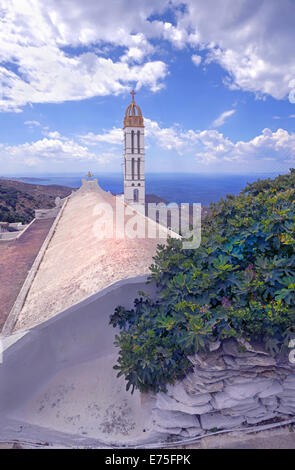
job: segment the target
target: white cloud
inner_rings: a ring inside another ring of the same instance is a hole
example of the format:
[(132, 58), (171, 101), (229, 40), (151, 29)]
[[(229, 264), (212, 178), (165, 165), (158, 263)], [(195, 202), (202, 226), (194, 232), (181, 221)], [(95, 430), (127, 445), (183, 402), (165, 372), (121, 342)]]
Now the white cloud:
[(121, 161), (116, 163), (117, 169), (118, 172), (119, 168), (120, 162), (122, 162), (122, 152), (106, 151), (104, 152), (100, 152), (98, 156), (97, 157), (99, 163), (102, 164), (106, 165), (115, 160), (118, 160)]
[(207, 63), (211, 61), (219, 63), (228, 73), (226, 82), (228, 86), (234, 89), (238, 88), (258, 94), (268, 94), (279, 100), (286, 97), (290, 90), (289, 86), (290, 80), (295, 79), (295, 58), (293, 45), (295, 41), (294, 19), (295, 15), (295, 3), (291, 0), (284, 0), (280, 2), (276, 0), (250, 0), (246, 2), (242, 0), (206, 0), (186, 0), (186, 12), (179, 18), (178, 28), (191, 32), (188, 40), (192, 46), (207, 51)]
[[(24, 105), (32, 103), (62, 102), (68, 100), (79, 100), (95, 96), (124, 93), (135, 83), (137, 88), (146, 86), (155, 92), (161, 88), (168, 71), (167, 65), (161, 60), (151, 60), (150, 56), (158, 51), (155, 39), (167, 40), (176, 48), (191, 47), (194, 51), (191, 58), (195, 65), (200, 65), (201, 56), (194, 52), (202, 50), (206, 55), (205, 63), (218, 62), (228, 73), (225, 83), (232, 89), (238, 88), (258, 94), (268, 94), (278, 99), (286, 97), (290, 91), (290, 84), (295, 78), (295, 57), (293, 49), (295, 38), (294, 20), (295, 14), (295, 3), (290, 0), (279, 2), (275, 0), (234, 0), (162, 0), (118, 0), (114, 6), (113, 2), (95, 2), (91, 0), (71, 0), (70, 9), (68, 0), (1, 0), (0, 31), (0, 82), (1, 90), (0, 110), (19, 112)], [(151, 19), (155, 14), (159, 18), (169, 7), (175, 15), (176, 23)]]
[(43, 133), (47, 135), (50, 139), (58, 139), (62, 138), (62, 137), (58, 131), (43, 131)]
[(96, 155), (88, 150), (87, 146), (82, 146), (70, 139), (63, 139), (65, 140), (44, 138), (33, 142), (10, 146), (3, 146), (0, 150), (0, 156), (4, 159), (8, 157), (13, 160), (19, 160), (27, 162), (41, 161), (39, 159), (52, 159), (56, 160), (73, 159), (97, 159)]
[[(190, 159), (202, 167), (222, 168), (225, 164), (230, 164), (230, 170), (246, 168), (265, 170), (267, 164), (276, 167), (280, 171), (295, 165), (295, 133), (280, 128), (275, 131), (266, 128), (258, 135), (247, 141), (241, 141), (234, 142), (216, 129), (196, 130), (183, 128), (177, 124), (170, 127), (162, 127), (155, 121), (145, 118), (146, 146), (152, 159), (157, 153), (157, 148), (162, 149), (174, 158), (178, 154), (179, 162), (183, 158)], [(63, 136), (57, 131), (52, 131), (48, 137), (32, 142), (16, 145), (8, 145), (0, 144), (0, 162), (11, 167), (23, 166), (39, 168), (46, 162), (54, 162), (63, 164), (88, 161), (105, 165), (117, 161), (115, 168), (119, 169), (123, 149), (122, 140), (122, 128), (115, 128), (104, 130), (97, 134), (91, 133), (70, 138)]]
[(181, 153), (185, 146), (186, 138), (182, 135), (177, 126), (165, 128), (161, 128), (158, 123), (147, 118), (145, 118), (146, 135), (148, 140), (152, 140), (160, 147), (166, 150), (172, 150)]
[(25, 166), (30, 167), (28, 168), (38, 167), (40, 164), (42, 159), (34, 157), (28, 157), (30, 158), (25, 158), (24, 161)]
[(139, 63), (143, 61), (145, 55), (143, 50), (137, 47), (130, 47), (127, 52), (121, 57), (121, 61), (124, 62), (137, 62)]
[[(126, 1), (119, 1), (114, 9), (112, 3), (71, 0), (71, 8), (66, 0), (49, 0), (45, 4), (39, 0), (2, 0), (2, 14), (0, 18), (0, 59), (5, 65), (0, 68), (0, 84), (1, 88), (0, 111), (20, 111), (23, 106), (30, 103), (62, 102), (68, 100), (79, 100), (95, 96), (124, 93), (135, 83), (137, 89), (145, 85), (155, 92), (162, 87), (161, 82), (167, 74), (167, 65), (159, 60), (148, 61), (144, 58), (155, 50), (140, 30), (149, 15), (159, 9), (155, 1), (142, 1), (140, 5), (141, 16), (139, 15), (137, 2), (133, 1), (128, 2), (128, 9)], [(105, 45), (109, 43), (126, 48), (120, 58), (103, 57), (95, 46), (99, 44)], [(79, 46), (85, 46), (85, 53), (74, 48)]]
[(291, 114), (289, 115), (284, 117), (275, 115), (274, 117), (273, 115), (273, 119), (278, 120), (282, 119), (286, 119), (290, 118), (288, 119), (293, 119), (295, 118), (295, 114)]
[(106, 131), (105, 130), (103, 134), (95, 134), (91, 132), (85, 135), (83, 135), (79, 136), (81, 141), (88, 145), (96, 145), (101, 142), (105, 143), (118, 145), (122, 145), (123, 139), (123, 134), (122, 129), (113, 127), (110, 131)]
[[(109, 143), (116, 143), (106, 139), (99, 139), (99, 135), (95, 137), (92, 133), (87, 134), (87, 140), (83, 135), (80, 139), (83, 143), (77, 141), (77, 139), (63, 136), (57, 131), (47, 132), (47, 137), (34, 141), (16, 145), (10, 145), (0, 144), (0, 166), (9, 167), (28, 167), (33, 168), (44, 167), (45, 162), (52, 165), (52, 163), (66, 165), (68, 161), (72, 164), (80, 163), (83, 164), (84, 161), (91, 161), (92, 163), (105, 165), (115, 160), (122, 159), (122, 152), (110, 147)], [(99, 143), (106, 144), (103, 148), (92, 150), (89, 146)], [(121, 135), (123, 130), (120, 130)]]
[(233, 115), (233, 114), (237, 111), (233, 109), (223, 112), (213, 123), (213, 127), (218, 127), (222, 126), (229, 117)]
[(192, 56), (192, 60), (194, 64), (194, 65), (198, 67), (201, 64), (202, 58), (200, 55), (195, 54), (193, 55)]
[(40, 122), (38, 121), (33, 120), (31, 121), (25, 121), (24, 124), (29, 126), (30, 127), (36, 127), (41, 126)]
[[(155, 146), (180, 156), (189, 155), (193, 158), (202, 163), (208, 165), (219, 162), (234, 162), (237, 164), (244, 162), (247, 166), (251, 165), (254, 169), (256, 164), (263, 161), (272, 160), (279, 164), (295, 164), (295, 133), (282, 129), (275, 131), (266, 128), (259, 135), (248, 141), (240, 141), (234, 142), (215, 129), (200, 130), (184, 129), (181, 126), (176, 124), (171, 127), (162, 127), (155, 121), (145, 118), (144, 122), (145, 126), (146, 144), (148, 147)], [(105, 143), (120, 146), (122, 146), (122, 129), (118, 128), (113, 128), (109, 131), (105, 130), (102, 134), (97, 134), (90, 133), (79, 138), (87, 145), (96, 145), (100, 143)]]
[[(22, 73), (22, 77), (9, 71), (0, 68), (0, 81), (2, 75), (2, 84), (4, 99), (0, 100), (0, 110), (15, 110), (27, 103), (62, 102), (68, 100), (78, 100), (95, 96), (101, 96), (109, 94), (117, 94), (128, 91), (132, 82), (137, 82), (136, 89), (146, 85), (154, 92), (161, 88), (159, 81), (166, 76), (166, 65), (160, 61), (148, 62), (140, 66), (138, 65), (130, 66), (126, 63), (120, 62), (114, 62), (110, 59), (98, 57), (93, 53), (86, 53), (72, 58), (68, 57), (61, 51), (45, 46), (30, 51), (26, 49), (27, 55), (23, 55), (19, 59)], [(34, 60), (31, 59), (34, 54)]]
[(153, 20), (149, 25), (145, 25), (145, 30), (146, 28), (148, 34), (152, 37), (159, 37), (164, 39), (172, 43), (175, 48), (179, 49), (183, 48), (186, 44), (188, 40), (188, 35), (187, 31), (183, 28), (179, 28), (178, 26), (174, 26), (171, 22), (165, 22), (157, 20)]
[[(147, 141), (153, 141), (162, 148), (166, 150), (175, 150), (180, 152), (184, 145), (183, 136), (180, 135), (177, 126), (168, 128), (161, 128), (158, 123), (145, 117), (144, 119), (145, 127), (145, 134)], [(121, 128), (113, 127), (110, 131), (105, 130), (102, 134), (95, 134), (91, 132), (85, 135), (80, 135), (79, 137), (82, 142), (90, 146), (99, 144), (100, 143), (105, 143), (123, 146), (123, 132)]]
[(295, 163), (295, 133), (290, 133), (282, 128), (274, 132), (266, 127), (261, 134), (249, 141), (239, 141), (235, 143), (226, 138), (220, 133), (215, 130), (209, 131), (203, 131), (198, 134), (197, 138), (200, 142), (202, 147), (200, 151), (196, 153), (197, 158), (204, 162), (210, 163), (212, 161), (230, 161), (245, 162), (249, 165), (254, 162), (271, 159), (275, 161), (279, 164), (288, 163)]

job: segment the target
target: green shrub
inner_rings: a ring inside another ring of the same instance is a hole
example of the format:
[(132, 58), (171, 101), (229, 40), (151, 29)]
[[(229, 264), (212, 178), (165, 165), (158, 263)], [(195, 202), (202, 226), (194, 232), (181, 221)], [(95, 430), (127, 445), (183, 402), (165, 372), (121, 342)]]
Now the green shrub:
[(258, 341), (273, 355), (286, 353), (289, 341), (295, 334), (295, 169), (288, 174), (271, 180), (264, 180), (248, 185), (239, 196), (228, 196), (211, 206), (211, 213), (202, 223), (202, 243), (198, 250), (183, 250), (180, 240), (170, 239), (167, 246), (159, 246), (151, 270), (150, 282), (156, 282), (159, 289), (158, 300), (154, 301), (144, 296), (135, 300), (134, 309), (128, 311), (119, 306), (111, 317), (111, 325), (119, 326), (121, 331), (116, 337), (116, 344), (120, 349), (118, 363), (115, 367), (127, 381), (127, 388), (158, 391), (165, 390), (165, 385), (185, 376), (192, 368), (187, 356), (195, 352), (208, 350), (210, 342), (233, 337)]

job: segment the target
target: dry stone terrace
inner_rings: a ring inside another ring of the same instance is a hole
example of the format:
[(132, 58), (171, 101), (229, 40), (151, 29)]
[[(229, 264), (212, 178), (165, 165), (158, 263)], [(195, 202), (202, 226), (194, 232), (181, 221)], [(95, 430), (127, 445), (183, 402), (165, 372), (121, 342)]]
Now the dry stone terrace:
[(8, 315), (27, 276), (28, 272), (31, 268), (38, 253), (52, 225), (54, 219), (48, 219), (44, 220), (35, 220), (29, 228), (17, 240), (11, 241), (0, 242), (0, 331), (1, 331)]
[(254, 426), (269, 420), (287, 420), (293, 418), (295, 414), (295, 365), (286, 360), (279, 362), (268, 354), (258, 345), (254, 347), (243, 341), (245, 351), (241, 352), (241, 345), (234, 340), (227, 340), (222, 343), (218, 342), (213, 346), (217, 349), (207, 354), (196, 354), (189, 358), (194, 367), (194, 371), (187, 376), (183, 381), (174, 386), (168, 386), (168, 393), (158, 393), (153, 413), (155, 429), (159, 432), (187, 438), (203, 435), (213, 430), (231, 429), (244, 426)]

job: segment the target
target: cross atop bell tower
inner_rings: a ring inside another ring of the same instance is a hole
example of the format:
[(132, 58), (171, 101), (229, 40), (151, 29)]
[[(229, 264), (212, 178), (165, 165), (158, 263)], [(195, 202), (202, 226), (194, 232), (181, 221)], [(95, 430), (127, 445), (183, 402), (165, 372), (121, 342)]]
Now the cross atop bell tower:
[(144, 137), (144, 121), (140, 107), (135, 103), (134, 96), (136, 93), (133, 89), (130, 93), (132, 97), (131, 103), (126, 110), (124, 120), (124, 201), (128, 204), (145, 204), (145, 160)]
[(129, 93), (132, 95), (132, 103), (135, 103), (134, 99), (134, 95), (137, 93), (133, 90)]

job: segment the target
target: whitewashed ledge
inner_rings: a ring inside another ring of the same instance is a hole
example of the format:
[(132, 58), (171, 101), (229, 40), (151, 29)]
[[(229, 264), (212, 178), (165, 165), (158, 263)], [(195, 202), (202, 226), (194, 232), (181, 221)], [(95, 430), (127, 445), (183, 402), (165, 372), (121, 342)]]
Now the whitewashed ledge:
[(279, 362), (264, 351), (259, 347), (243, 342), (243, 353), (239, 344), (234, 339), (212, 344), (212, 350), (208, 355), (202, 354), (193, 356), (189, 358), (195, 369), (182, 381), (173, 386), (169, 385), (166, 393), (158, 393), (152, 413), (152, 420), (155, 431), (162, 433), (185, 438), (201, 436), (211, 431), (254, 425), (276, 418), (283, 420), (295, 416), (295, 365), (288, 362), (288, 358), (283, 362)]

